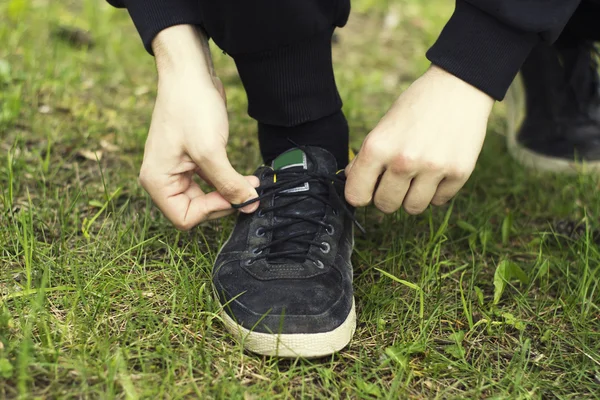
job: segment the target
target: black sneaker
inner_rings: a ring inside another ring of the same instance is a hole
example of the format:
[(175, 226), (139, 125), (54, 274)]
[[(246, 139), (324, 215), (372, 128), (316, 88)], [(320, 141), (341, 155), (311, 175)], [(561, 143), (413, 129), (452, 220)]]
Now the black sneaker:
[(558, 43), (552, 46), (545, 44), (539, 45), (535, 48), (522, 67), (521, 74), (525, 95), (525, 114), (519, 129), (509, 130), (508, 146), (511, 153), (522, 164), (540, 170), (559, 172), (576, 172), (584, 170), (600, 170), (600, 82), (596, 59), (597, 55), (593, 43), (582, 41), (568, 44)]
[(355, 330), (356, 319), (352, 285), (352, 268), (350, 259), (353, 246), (353, 210), (344, 200), (344, 172), (338, 172), (335, 158), (326, 150), (316, 147), (301, 147), (287, 151), (275, 159), (272, 165), (259, 168), (255, 174), (260, 180), (259, 197), (238, 207), (260, 200), (260, 208), (254, 214), (240, 214), (234, 230), (217, 257), (213, 271), (213, 285), (222, 308), (222, 318), (227, 329), (249, 350), (256, 353), (284, 357), (321, 357), (339, 351), (348, 344)]

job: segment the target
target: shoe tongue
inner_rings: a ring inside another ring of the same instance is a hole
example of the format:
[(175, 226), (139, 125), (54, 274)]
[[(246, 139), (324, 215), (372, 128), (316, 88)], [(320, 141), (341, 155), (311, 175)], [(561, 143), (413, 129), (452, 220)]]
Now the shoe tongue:
[[(327, 206), (319, 200), (309, 197), (298, 201), (303, 192), (310, 193), (319, 193), (327, 198), (327, 190), (323, 184), (305, 182), (296, 187), (284, 191), (275, 197), (275, 206), (290, 204), (274, 214), (279, 215), (284, 214), (291, 215), (295, 214), (316, 219), (323, 219)], [(278, 156), (272, 163), (272, 167), (275, 171), (275, 180), (277, 180), (277, 172), (292, 168), (323, 173), (336, 173), (337, 165), (334, 157), (326, 150), (316, 147), (305, 147), (306, 151), (310, 152), (311, 157), (308, 157), (304, 150), (297, 148), (292, 149)], [(313, 240), (318, 225), (306, 221), (296, 220), (297, 222), (290, 226), (274, 231), (273, 240), (277, 240), (299, 232), (308, 233), (298, 239)], [(306, 255), (309, 245), (295, 242), (293, 238), (271, 248), (272, 253), (302, 249)], [(283, 258), (269, 259), (271, 263), (299, 262), (305, 256), (288, 256)], [(275, 225), (289, 222), (293, 219), (279, 217)], [(285, 196), (296, 192), (297, 196)]]
[(281, 154), (276, 158), (272, 161), (272, 167), (274, 170), (283, 169), (294, 167), (298, 167), (302, 166), (304, 169), (308, 169), (308, 162), (306, 154), (304, 151), (298, 148), (294, 148), (287, 151)]
[[(276, 158), (272, 163), (272, 167), (275, 171), (288, 169), (291, 168), (301, 168), (308, 171), (308, 160), (305, 152), (298, 148), (294, 148), (283, 153)], [(285, 193), (305, 192), (310, 190), (310, 186), (308, 182), (306, 182), (302, 185), (283, 191)], [(274, 179), (277, 179), (276, 174)]]

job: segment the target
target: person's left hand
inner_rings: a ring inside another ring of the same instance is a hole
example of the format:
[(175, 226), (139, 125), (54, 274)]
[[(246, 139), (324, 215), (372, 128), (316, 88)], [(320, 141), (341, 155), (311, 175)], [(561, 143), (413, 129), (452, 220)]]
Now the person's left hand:
[(412, 84), (398, 99), (372, 132), (368, 135), (355, 159), (346, 168), (347, 181), (345, 191), (346, 200), (355, 207), (364, 206), (373, 201), (376, 207), (386, 213), (394, 212), (402, 206), (409, 214), (420, 214), (431, 204), (442, 205), (453, 197), (464, 184), (472, 173), (484, 140), (488, 118), (494, 102), (490, 96), (438, 67), (432, 66), (426, 73)]

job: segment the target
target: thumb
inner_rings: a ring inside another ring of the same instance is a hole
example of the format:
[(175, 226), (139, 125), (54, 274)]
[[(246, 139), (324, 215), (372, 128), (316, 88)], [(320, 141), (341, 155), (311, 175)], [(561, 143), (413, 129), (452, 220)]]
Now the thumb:
[[(231, 165), (224, 151), (199, 164), (198, 164), (204, 176), (212, 183), (219, 194), (231, 204), (240, 204), (259, 196), (257, 192), (250, 181), (236, 171)], [(258, 207), (258, 201), (241, 209), (245, 213), (253, 213)]]
[(345, 168), (345, 172), (346, 178), (350, 173), (350, 172), (354, 165), (355, 159), (356, 161), (357, 156), (355, 156), (349, 163)]

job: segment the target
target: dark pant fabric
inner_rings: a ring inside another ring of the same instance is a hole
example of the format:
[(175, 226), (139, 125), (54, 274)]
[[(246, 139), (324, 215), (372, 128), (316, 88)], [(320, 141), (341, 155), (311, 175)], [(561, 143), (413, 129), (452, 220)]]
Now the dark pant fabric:
[(348, 125), (341, 110), (342, 104), (334, 77), (331, 53), (331, 40), (334, 29), (345, 25), (350, 12), (350, 0), (305, 0), (293, 1), (271, 0), (249, 1), (227, 0), (200, 0), (200, 6), (204, 29), (219, 47), (234, 59), (248, 98), (248, 114), (258, 121), (259, 141), (264, 161), (268, 163), (281, 152), (294, 146), (290, 140), (300, 145), (314, 145), (323, 147), (333, 153), (340, 167), (346, 166), (348, 154)]
[[(232, 0), (200, 0), (203, 28), (219, 47), (234, 59), (248, 98), (248, 114), (259, 122), (259, 139), (263, 157), (267, 163), (281, 152), (293, 146), (289, 139), (301, 145), (315, 145), (323, 147), (334, 153), (341, 167), (347, 162), (348, 136), (348, 126), (341, 111), (342, 103), (335, 83), (331, 55), (331, 38), (335, 27), (344, 27), (350, 12), (350, 0), (302, 0), (297, 2), (277, 0), (244, 1)], [(582, 2), (561, 36), (560, 41), (600, 40), (600, 0), (588, 0)]]

